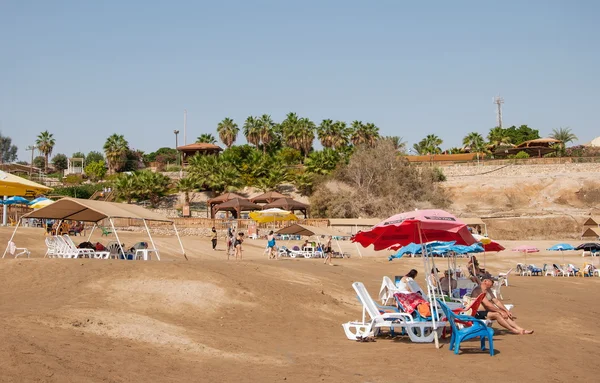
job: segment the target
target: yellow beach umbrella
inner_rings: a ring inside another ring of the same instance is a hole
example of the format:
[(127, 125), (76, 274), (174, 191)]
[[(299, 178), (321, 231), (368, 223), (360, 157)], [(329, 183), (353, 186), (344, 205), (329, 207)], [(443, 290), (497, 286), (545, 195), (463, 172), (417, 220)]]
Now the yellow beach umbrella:
[(52, 188), (39, 184), (21, 177), (16, 176), (12, 174), (0, 171), (0, 196), (35, 196), (41, 194), (46, 194), (53, 189)]
[(490, 238), (475, 234), (473, 234), (473, 236), (476, 240), (484, 245), (490, 244), (492, 241)]
[(249, 217), (258, 223), (268, 223), (272, 222), (285, 221), (298, 220), (297, 216), (296, 216), (290, 211), (284, 210), (277, 208), (273, 208), (260, 211), (254, 211), (249, 213)]
[(28, 206), (34, 209), (38, 209), (49, 205), (55, 202), (55, 201), (48, 199), (44, 199), (46, 200), (42, 200), (34, 204)]

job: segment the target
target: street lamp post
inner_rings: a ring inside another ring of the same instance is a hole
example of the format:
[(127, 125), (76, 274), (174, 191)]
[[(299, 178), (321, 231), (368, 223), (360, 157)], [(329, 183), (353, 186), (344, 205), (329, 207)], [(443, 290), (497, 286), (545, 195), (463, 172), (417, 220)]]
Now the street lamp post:
[[(174, 130), (175, 137), (176, 141), (175, 148), (177, 151), (178, 143), (178, 138), (179, 130)], [(179, 153), (177, 153), (177, 165), (179, 166), (180, 164)]]

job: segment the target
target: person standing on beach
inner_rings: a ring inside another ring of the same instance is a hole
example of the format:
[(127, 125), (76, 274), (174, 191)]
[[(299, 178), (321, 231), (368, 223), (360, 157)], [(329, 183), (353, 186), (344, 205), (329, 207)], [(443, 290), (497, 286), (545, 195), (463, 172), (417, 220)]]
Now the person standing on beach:
[(271, 229), (267, 237), (268, 242), (267, 243), (269, 259), (273, 259), (277, 257), (276, 241), (275, 240), (274, 233)]
[(212, 236), (211, 234), (212, 248), (214, 252), (216, 250), (217, 242), (217, 232), (215, 227), (212, 227)]
[(324, 250), (326, 256), (324, 262), (324, 264), (328, 264), (326, 263), (329, 262), (329, 265), (333, 266), (332, 261), (332, 236), (328, 236), (327, 239)]
[(243, 233), (239, 232), (234, 242), (235, 254), (235, 259), (237, 260), (239, 256), (240, 261), (242, 258), (242, 252), (243, 254), (242, 246), (244, 235)]
[(231, 228), (228, 228), (227, 235), (227, 258), (229, 261), (229, 257), (231, 253), (234, 248), (233, 246), (234, 240), (234, 234)]

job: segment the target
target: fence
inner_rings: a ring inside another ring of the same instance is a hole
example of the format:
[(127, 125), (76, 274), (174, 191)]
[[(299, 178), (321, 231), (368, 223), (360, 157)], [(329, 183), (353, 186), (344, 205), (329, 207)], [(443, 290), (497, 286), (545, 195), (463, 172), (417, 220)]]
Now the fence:
[[(178, 228), (202, 228), (209, 229), (214, 227), (219, 230), (227, 229), (229, 227), (235, 226), (239, 229), (246, 230), (250, 227), (257, 227), (261, 229), (266, 229), (273, 228), (276, 230), (296, 223), (301, 224), (319, 227), (326, 227), (330, 224), (328, 219), (303, 219), (296, 221), (279, 222), (258, 224), (254, 221), (250, 219), (221, 219), (199, 218), (174, 218), (172, 219)], [(117, 218), (113, 220), (115, 227), (123, 227), (138, 226), (142, 225), (141, 221), (134, 219), (129, 219)], [(170, 222), (148, 221), (148, 227), (167, 227), (172, 226)], [(111, 224), (105, 220), (101, 225), (106, 226)]]
[(560, 164), (583, 163), (600, 163), (600, 157), (547, 157), (543, 158), (508, 159), (485, 159), (465, 161), (445, 161), (427, 160), (418, 162), (414, 161), (413, 163), (417, 165), (433, 165), (442, 167), (451, 166), (492, 166), (515, 165), (549, 165)]

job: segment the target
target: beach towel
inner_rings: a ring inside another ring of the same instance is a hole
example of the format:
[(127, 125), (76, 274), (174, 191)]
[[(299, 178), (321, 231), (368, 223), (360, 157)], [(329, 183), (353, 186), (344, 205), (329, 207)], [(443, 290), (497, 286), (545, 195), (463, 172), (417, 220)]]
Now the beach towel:
[(419, 305), (428, 303), (420, 294), (416, 293), (396, 293), (394, 295), (396, 299), (398, 306), (400, 310), (409, 314), (413, 313), (414, 311)]

